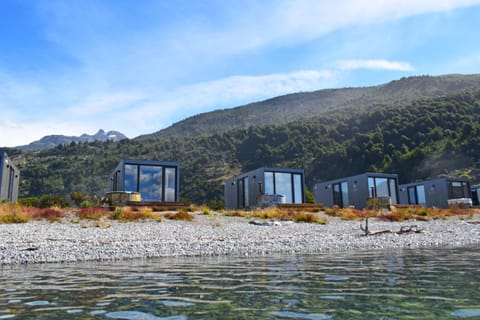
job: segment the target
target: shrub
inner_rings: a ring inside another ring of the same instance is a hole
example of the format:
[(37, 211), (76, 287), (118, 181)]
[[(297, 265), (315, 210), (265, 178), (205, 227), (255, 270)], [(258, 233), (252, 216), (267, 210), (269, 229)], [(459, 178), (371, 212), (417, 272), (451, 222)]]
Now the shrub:
[(311, 213), (301, 212), (297, 212), (292, 215), (293, 220), (299, 222), (316, 223), (323, 224), (327, 224), (328, 222), (326, 219), (315, 214)]
[(305, 186), (305, 197), (306, 203), (313, 204), (316, 202), (315, 198), (313, 194), (308, 187)]
[(77, 214), (80, 219), (99, 220), (103, 217), (108, 216), (110, 215), (108, 211), (105, 209), (101, 207), (84, 207), (77, 211)]
[(48, 208), (55, 207), (64, 208), (69, 206), (69, 204), (63, 197), (56, 195), (44, 195), (40, 197), (33, 197), (20, 199), (19, 198), (18, 203), (26, 206), (40, 208)]
[(82, 203), (89, 200), (89, 196), (85, 193), (81, 192), (71, 192), (70, 195), (71, 200), (74, 202), (77, 207), (82, 206)]
[(4, 203), (0, 204), (0, 224), (17, 223), (24, 223), (29, 221), (29, 216), (28, 214), (20, 205), (16, 204), (2, 204)]
[(64, 208), (69, 206), (69, 204), (63, 197), (56, 195), (44, 195), (40, 197), (40, 203), (39, 208), (50, 208), (55, 207)]
[(40, 198), (38, 197), (30, 197), (28, 198), (22, 198), (18, 199), (18, 203), (24, 206), (40, 208)]
[(207, 206), (202, 206), (201, 205), (200, 210), (204, 215), (211, 215), (211, 212), (209, 207)]
[(337, 215), (339, 215), (342, 221), (343, 220), (356, 220), (363, 215), (361, 212), (361, 211), (354, 209), (347, 208), (345, 209), (339, 210)]
[(179, 210), (178, 212), (174, 213), (169, 213), (165, 214), (165, 217), (172, 220), (179, 220), (190, 221), (194, 219), (193, 215), (184, 210)]
[(215, 199), (216, 200), (211, 200), (207, 202), (206, 206), (210, 209), (215, 211), (219, 211), (224, 209), (224, 202), (223, 200)]
[(133, 221), (149, 219), (153, 219), (157, 221), (161, 221), (161, 215), (153, 213), (151, 208), (143, 208), (138, 211), (134, 211), (129, 207), (122, 207), (117, 208), (111, 218), (124, 222), (129, 222)]
[(41, 208), (37, 210), (34, 210), (32, 214), (31, 212), (31, 217), (34, 219), (45, 219), (51, 222), (54, 222), (59, 220), (64, 217), (65, 217), (65, 213), (61, 210), (57, 208)]
[(325, 215), (326, 214), (330, 216), (335, 216), (336, 214), (336, 212), (331, 208), (325, 207), (327, 208), (324, 208)]
[(80, 207), (85, 208), (91, 207), (95, 207), (99, 205), (99, 201), (96, 201), (98, 200), (91, 198), (93, 199), (88, 199), (83, 201), (80, 203)]

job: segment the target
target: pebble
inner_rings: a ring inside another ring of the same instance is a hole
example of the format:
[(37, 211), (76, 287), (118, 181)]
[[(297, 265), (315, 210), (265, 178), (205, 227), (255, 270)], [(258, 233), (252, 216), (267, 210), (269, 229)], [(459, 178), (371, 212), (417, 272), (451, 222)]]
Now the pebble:
[[(242, 255), (248, 256), (281, 253), (315, 254), (323, 252), (380, 249), (437, 247), (448, 246), (467, 246), (480, 244), (480, 224), (469, 223), (454, 217), (447, 220), (436, 220), (425, 222), (386, 222), (373, 219), (368, 220), (370, 232), (385, 230), (393, 231), (385, 234), (365, 236), (360, 227), (361, 221), (344, 221), (329, 217), (329, 223), (325, 225), (309, 223), (276, 222), (265, 225), (252, 224), (246, 218), (196, 214), (192, 222), (165, 220), (161, 222), (149, 221), (127, 223), (112, 221), (109, 228), (89, 227), (67, 221), (58, 222), (34, 221), (22, 224), (0, 224), (0, 265), (60, 262), (74, 262), (90, 260), (110, 260), (157, 257), (189, 256)], [(417, 225), (423, 232), (419, 233), (395, 234), (402, 226)]]

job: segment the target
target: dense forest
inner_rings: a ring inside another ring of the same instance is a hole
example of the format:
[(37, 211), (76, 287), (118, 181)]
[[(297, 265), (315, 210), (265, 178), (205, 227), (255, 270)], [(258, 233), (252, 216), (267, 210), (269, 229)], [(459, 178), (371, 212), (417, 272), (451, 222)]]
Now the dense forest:
[(238, 129), (195, 138), (176, 137), (166, 138), (152, 136), (114, 142), (73, 143), (42, 151), (26, 152), (11, 149), (7, 151), (21, 169), (21, 197), (26, 197), (53, 194), (68, 197), (69, 192), (76, 191), (101, 196), (107, 191), (110, 174), (122, 158), (167, 160), (179, 160), (181, 169), (181, 196), (197, 203), (223, 200), (223, 180), (244, 171), (263, 166), (299, 167), (305, 169), (307, 185), (312, 188), (313, 182), (370, 171), (399, 173), (401, 182), (406, 182), (438, 176), (456, 176), (469, 177), (473, 182), (480, 183), (480, 90), (468, 90), (461, 93), (442, 97), (417, 100), (407, 104), (374, 105), (369, 108), (349, 108), (279, 125), (252, 126), (246, 129)]

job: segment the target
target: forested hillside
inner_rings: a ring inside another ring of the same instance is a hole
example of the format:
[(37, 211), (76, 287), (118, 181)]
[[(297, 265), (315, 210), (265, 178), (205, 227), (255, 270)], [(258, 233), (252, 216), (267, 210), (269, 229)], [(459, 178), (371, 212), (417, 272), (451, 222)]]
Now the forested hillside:
[(215, 111), (197, 115), (175, 124), (165, 129), (144, 137), (166, 138), (173, 137), (196, 137), (231, 131), (235, 129), (245, 129), (250, 127), (270, 125), (278, 125), (340, 111), (357, 110), (367, 110), (374, 106), (384, 106), (402, 103), (407, 104), (420, 99), (435, 98), (458, 93), (468, 90), (475, 90), (480, 88), (480, 74), (468, 75), (422, 76), (404, 78), (381, 85), (371, 87), (355, 88), (329, 89), (312, 92), (305, 92), (286, 95), (230, 109)]
[(474, 182), (480, 182), (480, 88), (452, 95), (403, 102), (400, 98), (388, 104), (379, 103), (360, 108), (344, 108), (312, 117), (278, 125), (252, 126), (246, 129), (237, 129), (195, 138), (172, 137), (162, 138), (155, 135), (117, 142), (98, 142), (66, 145), (43, 151), (22, 153), (9, 153), (22, 170), (21, 197), (49, 194), (67, 195), (72, 191), (79, 191), (102, 196), (108, 185), (110, 173), (122, 158), (169, 160), (179, 160), (181, 167), (181, 195), (197, 203), (223, 199), (223, 180), (244, 171), (261, 166), (305, 167), (307, 184), (311, 187), (314, 182), (368, 171), (381, 171), (398, 173), (402, 182), (447, 175), (468, 177)]

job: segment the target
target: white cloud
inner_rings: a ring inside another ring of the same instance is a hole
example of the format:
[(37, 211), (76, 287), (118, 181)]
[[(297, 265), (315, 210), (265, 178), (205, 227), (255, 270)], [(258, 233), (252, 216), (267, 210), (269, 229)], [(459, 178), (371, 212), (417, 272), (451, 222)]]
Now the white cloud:
[(403, 71), (413, 71), (414, 69), (412, 65), (407, 62), (396, 61), (380, 60), (343, 60), (338, 62), (339, 68), (343, 70), (368, 69), (380, 70)]
[(26, 144), (47, 135), (55, 134), (70, 135), (79, 135), (86, 131), (94, 133), (101, 128), (111, 128), (120, 131), (130, 137), (159, 130), (175, 122), (200, 112), (205, 112), (221, 108), (227, 108), (285, 94), (302, 91), (310, 91), (335, 85), (335, 73), (327, 70), (302, 70), (288, 73), (261, 75), (257, 76), (241, 75), (179, 87), (169, 91), (121, 92), (104, 92), (88, 96), (63, 112), (47, 117), (39, 117), (31, 122), (16, 121), (11, 119), (3, 119), (0, 123), (0, 130), (7, 133), (0, 137), (0, 146), (14, 146)]
[(100, 93), (88, 96), (87, 98), (78, 105), (69, 108), (68, 112), (72, 113), (73, 115), (84, 116), (94, 116), (98, 114), (107, 114), (116, 110), (121, 110), (121, 109), (131, 105), (131, 104), (142, 100), (144, 96), (138, 93), (126, 92), (116, 92), (112, 93)]
[[(151, 11), (150, 22), (142, 25), (143, 16), (131, 20), (125, 19), (132, 16), (125, 7), (114, 2), (98, 2), (71, 1), (68, 6), (58, 2), (41, 3), (38, 7), (42, 22), (34, 25), (47, 26), (41, 32), (59, 53), (59, 57), (68, 57), (65, 69), (45, 67), (22, 77), (12, 73), (7, 76), (0, 70), (0, 110), (10, 112), (0, 123), (0, 146), (25, 144), (49, 134), (78, 135), (85, 132), (94, 132), (100, 128), (112, 128), (133, 136), (158, 130), (186, 117), (219, 108), (231, 107), (292, 92), (316, 90), (339, 85), (339, 78), (357, 69), (367, 69), (392, 71), (411, 71), (415, 68), (408, 62), (395, 60), (395, 50), (377, 55), (392, 60), (363, 60), (353, 59), (334, 62), (331, 70), (313, 70), (286, 72), (286, 69), (317, 69), (327, 65), (329, 61), (346, 58), (371, 57), (371, 52), (356, 52), (357, 48), (369, 47), (370, 43), (353, 32), (357, 26), (369, 25), (368, 30), (376, 28), (385, 22), (433, 12), (446, 12), (480, 3), (480, 0), (393, 0), (373, 1), (341, 0), (333, 1), (301, 0), (247, 1), (222, 3), (198, 6), (208, 8), (202, 12), (190, 11), (190, 6), (164, 5), (177, 13), (173, 19), (166, 19), (171, 12), (161, 11), (162, 2), (140, 5), (141, 11)], [(310, 52), (308, 63), (301, 63), (304, 56), (292, 54), (297, 44), (306, 44), (338, 30), (347, 30), (335, 44), (340, 48), (323, 48)], [(251, 75), (234, 75), (243, 71), (243, 64)], [(290, 58), (296, 62), (286, 67), (284, 61)], [(392, 43), (404, 43), (395, 37), (391, 38)], [(286, 54), (277, 49), (290, 47)], [(384, 46), (386, 42), (381, 38), (378, 43)], [(412, 62), (419, 71), (422, 66)], [(209, 15), (214, 11), (215, 17)]]

